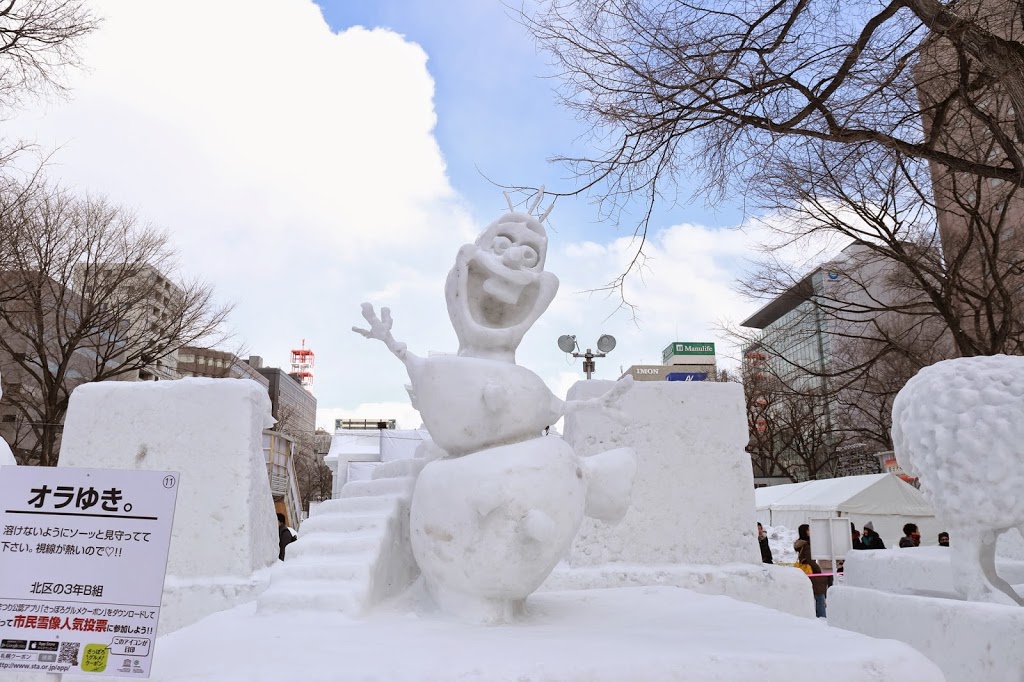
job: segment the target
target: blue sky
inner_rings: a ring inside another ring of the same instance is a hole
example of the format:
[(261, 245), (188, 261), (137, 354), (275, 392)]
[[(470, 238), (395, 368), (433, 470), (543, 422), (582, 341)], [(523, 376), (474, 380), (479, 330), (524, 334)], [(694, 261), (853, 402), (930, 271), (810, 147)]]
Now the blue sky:
[[(103, 26), (82, 47), (83, 68), (67, 74), (68, 95), (33, 102), (5, 124), (8, 135), (33, 141), (50, 156), (49, 175), (77, 191), (106, 195), (167, 232), (181, 256), (177, 276), (198, 277), (212, 284), (220, 300), (233, 304), (230, 350), (259, 355), (270, 365), (287, 366), (288, 352), (304, 339), (317, 354), (315, 393), (323, 426), (339, 416), (398, 417), (404, 426), (419, 426), (404, 390), (405, 370), (382, 348), (352, 333), (364, 301), (393, 309), (396, 336), (418, 352), (454, 350), (457, 344), (444, 305), (443, 284), (456, 252), (506, 209), (501, 192), (488, 181), (571, 188), (565, 169), (547, 162), (554, 155), (578, 150), (584, 127), (559, 105), (546, 55), (536, 53), (532, 39), (498, 0), (397, 1), (225, 0), (204, 4), (203, 22), (139, 0), (92, 0)], [(596, 208), (584, 200), (560, 200), (550, 220), (547, 268), (562, 280), (557, 297), (520, 346), (517, 358), (561, 394), (582, 375), (581, 368), (558, 351), (554, 339), (571, 332), (585, 344), (608, 332), (620, 339), (614, 354), (598, 364), (597, 378), (616, 379), (631, 364), (656, 363), (669, 341), (718, 341), (717, 324), (741, 319), (757, 307), (736, 293), (735, 276), (751, 253), (750, 236), (732, 229), (742, 218), (734, 206), (711, 211), (701, 202), (660, 208), (648, 237), (649, 269), (627, 281), (626, 294), (639, 307), (640, 324), (617, 310), (617, 298), (588, 292), (612, 280), (632, 257), (631, 228), (600, 223)], [(181, 50), (180, 35), (189, 35), (189, 49)]]
[[(548, 162), (553, 155), (587, 151), (586, 128), (558, 100), (559, 81), (549, 56), (540, 51), (510, 5), (497, 0), (375, 0), (371, 2), (353, 2), (346, 0), (317, 0), (329, 25), (338, 32), (355, 25), (388, 28), (421, 45), (429, 57), (428, 68), (435, 81), (436, 136), (448, 163), (448, 173), (454, 186), (484, 218), (502, 207), (501, 196), (485, 176), (499, 183), (535, 185), (544, 182), (561, 192), (575, 186), (565, 166)], [(586, 199), (562, 198), (551, 221), (562, 237), (573, 239), (598, 238), (628, 234), (634, 225), (626, 223), (620, 227), (601, 222), (595, 205)], [(740, 223), (741, 211), (727, 203), (709, 209), (700, 198), (683, 206), (659, 205), (653, 224), (662, 226), (685, 220), (715, 227), (730, 227)], [(683, 186), (680, 198), (686, 202), (696, 189), (691, 185)]]

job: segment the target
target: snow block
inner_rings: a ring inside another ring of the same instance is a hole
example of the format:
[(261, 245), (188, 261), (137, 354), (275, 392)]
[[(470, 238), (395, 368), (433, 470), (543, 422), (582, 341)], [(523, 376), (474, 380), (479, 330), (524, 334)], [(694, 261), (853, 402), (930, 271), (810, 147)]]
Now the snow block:
[[(926, 547), (848, 552), (844, 568), (846, 585), (850, 586), (904, 594), (942, 596), (955, 598), (956, 593), (953, 583), (950, 547)], [(1011, 584), (1024, 584), (1024, 562), (999, 557), (995, 564), (1001, 576)]]
[(67, 415), (58, 466), (179, 471), (181, 476), (169, 554), (159, 633), (167, 633), (196, 621), (210, 613), (253, 599), (268, 584), (270, 567), (278, 558), (278, 532), (262, 446), (262, 430), (272, 424), (270, 399), (265, 388), (250, 380), (189, 378), (162, 382), (107, 382), (86, 384), (73, 391)]
[[(744, 399), (740, 385), (699, 382), (637, 382), (611, 409), (582, 409), (565, 416), (565, 438), (583, 458), (619, 447), (633, 447), (637, 463), (631, 503), (622, 521), (613, 525), (585, 517), (569, 554), (543, 586), (545, 590), (605, 588), (641, 585), (671, 585), (693, 589), (708, 594), (720, 594), (805, 617), (814, 617), (813, 600), (809, 579), (795, 568), (761, 564), (756, 530), (753, 479), (749, 456), (744, 449), (747, 439)], [(587, 400), (607, 393), (616, 381), (579, 381), (569, 391), (568, 399)]]
[(810, 582), (802, 571), (790, 566), (738, 564), (716, 565), (718, 566), (688, 564), (649, 566), (611, 564), (595, 567), (573, 569), (563, 564), (557, 568), (543, 586), (544, 590), (572, 590), (655, 585), (681, 587), (703, 594), (723, 595), (805, 618), (814, 618), (815, 612)]
[(940, 668), (948, 682), (1020, 682), (1024, 673), (1024, 609), (1015, 606), (963, 601), (957, 599), (895, 594), (878, 590), (843, 585), (831, 588), (828, 597), (828, 625), (878, 638), (905, 642), (923, 654)]
[[(739, 384), (699, 382), (638, 382), (615, 403), (621, 419), (610, 418), (605, 409), (583, 409), (566, 415), (564, 439), (583, 457), (620, 447), (632, 447), (637, 454), (638, 466), (630, 508), (621, 523), (613, 526), (585, 518), (568, 560), (572, 567), (595, 566), (607, 563), (654, 564), (691, 564), (761, 563), (756, 532), (753, 478), (749, 455), (744, 450), (748, 440), (743, 393)], [(569, 391), (569, 399), (590, 399), (606, 393), (616, 382), (591, 380), (576, 383)]]
[(8, 444), (2, 439), (0, 439), (0, 466), (13, 466), (17, 464), (13, 454)]

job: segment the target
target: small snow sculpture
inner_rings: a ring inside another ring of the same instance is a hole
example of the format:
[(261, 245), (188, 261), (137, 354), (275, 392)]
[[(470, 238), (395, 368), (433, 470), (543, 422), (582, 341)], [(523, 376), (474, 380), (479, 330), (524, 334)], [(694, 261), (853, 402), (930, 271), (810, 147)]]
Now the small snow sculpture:
[[(7, 465), (16, 465), (16, 461), (10, 447), (6, 441), (0, 438), (0, 466)], [(0, 389), (0, 397), (2, 397), (2, 389)]]
[(614, 415), (613, 402), (633, 384), (629, 378), (598, 400), (561, 401), (536, 374), (515, 364), (515, 352), (525, 333), (548, 307), (557, 292), (558, 278), (544, 270), (548, 239), (542, 223), (548, 212), (536, 218), (531, 214), (543, 198), (543, 187), (526, 213), (515, 211), (509, 200), (509, 212), (487, 227), (474, 244), (462, 246), (445, 285), (448, 312), (460, 343), (458, 356), (417, 357), (392, 336), (391, 310), (382, 307), (379, 318), (369, 302), (362, 305), (369, 329), (352, 328), (365, 337), (380, 340), (405, 364), (411, 381), (410, 393), (440, 454), (420, 472), (412, 499), (410, 525), (412, 549), (432, 597), (445, 612), (488, 623), (505, 621), (522, 612), (526, 597), (539, 587), (568, 549), (585, 515), (615, 523), (625, 515), (636, 470), (635, 452), (626, 447), (581, 459), (561, 437), (540, 434), (570, 410), (602, 407)]
[(1024, 599), (996, 573), (995, 554), (998, 535), (1016, 527), (1024, 533), (1024, 409), (1024, 357), (998, 356), (950, 359), (922, 369), (899, 393), (893, 405), (893, 437), (895, 454), (902, 469), (921, 480), (924, 495), (955, 540), (950, 546), (954, 587), (967, 600), (1024, 605)]

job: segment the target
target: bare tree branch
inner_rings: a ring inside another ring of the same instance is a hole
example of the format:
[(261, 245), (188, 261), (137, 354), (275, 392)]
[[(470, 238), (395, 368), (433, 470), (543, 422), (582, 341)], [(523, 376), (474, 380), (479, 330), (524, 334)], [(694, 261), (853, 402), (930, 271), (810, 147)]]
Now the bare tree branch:
[(30, 462), (55, 465), (61, 427), (72, 390), (85, 382), (137, 379), (142, 371), (158, 366), (182, 346), (223, 340), (222, 327), (230, 308), (216, 303), (211, 287), (196, 280), (172, 282), (175, 255), (165, 234), (141, 223), (130, 213), (99, 198), (79, 198), (62, 189), (35, 180), (27, 184), (0, 177), (0, 231), (13, 237), (0, 243), (0, 355), (5, 386), (3, 402), (14, 407), (29, 432), (19, 438)]

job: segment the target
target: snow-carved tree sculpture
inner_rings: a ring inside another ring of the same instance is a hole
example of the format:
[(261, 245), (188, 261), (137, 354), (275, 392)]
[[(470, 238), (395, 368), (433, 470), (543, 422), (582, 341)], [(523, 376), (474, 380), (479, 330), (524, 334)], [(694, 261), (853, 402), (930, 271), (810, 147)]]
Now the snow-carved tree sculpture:
[(485, 229), (474, 244), (461, 247), (445, 287), (448, 312), (460, 343), (458, 356), (417, 357), (393, 337), (390, 310), (384, 307), (379, 318), (370, 304), (362, 304), (369, 329), (352, 328), (368, 338), (381, 340), (406, 366), (412, 385), (411, 395), (435, 444), (444, 450), (444, 457), (428, 463), (419, 476), (413, 495), (410, 517), (412, 550), (432, 596), (443, 611), (486, 623), (504, 622), (522, 612), (526, 597), (539, 587), (567, 551), (585, 515), (611, 522), (620, 521), (628, 508), (637, 461), (631, 448), (621, 448), (581, 459), (562, 438), (542, 435), (542, 431), (569, 411), (587, 407), (615, 411), (611, 404), (633, 384), (625, 379), (604, 397), (588, 401), (562, 401), (532, 372), (515, 364), (515, 351), (527, 331), (551, 303), (558, 289), (558, 278), (544, 269), (548, 238), (542, 223), (548, 212), (536, 219), (532, 214), (544, 196), (542, 189), (526, 213), (512, 209)]
[(998, 536), (1014, 527), (1024, 532), (1024, 460), (1020, 459), (1024, 442), (1024, 357), (999, 355), (946, 360), (922, 369), (897, 395), (893, 409), (893, 442), (898, 465), (921, 480), (923, 494), (951, 533), (951, 559), (954, 588), (967, 600), (1024, 605), (1024, 599), (996, 572), (995, 553)]

